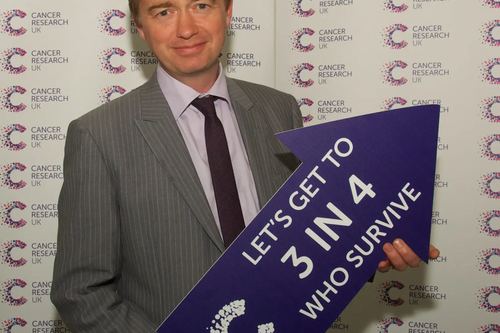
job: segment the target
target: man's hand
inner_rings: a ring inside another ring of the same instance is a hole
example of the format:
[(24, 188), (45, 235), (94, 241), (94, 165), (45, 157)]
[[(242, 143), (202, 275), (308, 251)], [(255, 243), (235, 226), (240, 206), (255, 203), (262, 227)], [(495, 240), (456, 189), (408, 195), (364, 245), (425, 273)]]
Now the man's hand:
[[(420, 261), (420, 259), (408, 245), (401, 239), (397, 239), (392, 243), (387, 243), (382, 247), (387, 256), (386, 260), (380, 262), (378, 266), (378, 271), (383, 273), (388, 271), (392, 267), (398, 271), (402, 271), (406, 270), (408, 266), (413, 267), (417, 267)], [(434, 259), (438, 257), (440, 253), (440, 251), (432, 245), (430, 245), (429, 254), (429, 259)]]

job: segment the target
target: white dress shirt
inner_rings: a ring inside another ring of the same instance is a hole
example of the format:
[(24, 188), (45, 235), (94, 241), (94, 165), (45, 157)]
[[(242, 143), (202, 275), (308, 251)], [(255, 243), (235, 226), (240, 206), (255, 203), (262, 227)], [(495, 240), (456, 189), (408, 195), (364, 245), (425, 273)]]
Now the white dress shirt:
[(190, 104), (193, 100), (201, 96), (210, 95), (218, 97), (215, 101), (216, 114), (223, 124), (235, 177), (239, 197), (246, 226), (250, 223), (260, 210), (254, 181), (245, 148), (237, 122), (235, 113), (231, 105), (225, 76), (219, 63), (219, 75), (215, 83), (207, 93), (201, 94), (190, 87), (173, 78), (158, 65), (157, 78), (161, 89), (169, 105), (181, 132), (195, 167), (219, 230), (222, 236), (215, 197), (208, 161), (204, 132), (204, 115)]

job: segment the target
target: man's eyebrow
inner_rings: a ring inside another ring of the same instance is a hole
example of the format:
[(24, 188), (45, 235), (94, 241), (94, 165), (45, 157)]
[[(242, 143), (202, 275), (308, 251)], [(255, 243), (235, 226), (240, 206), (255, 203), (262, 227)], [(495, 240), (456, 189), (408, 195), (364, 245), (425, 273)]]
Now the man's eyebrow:
[(150, 13), (152, 13), (155, 9), (162, 8), (167, 8), (172, 6), (172, 3), (169, 1), (162, 1), (164, 2), (159, 2), (154, 4), (148, 8), (147, 12)]
[[(147, 10), (148, 13), (152, 13), (155, 10), (161, 8), (165, 8), (172, 7), (173, 5), (171, 1), (167, 0), (166, 1), (158, 2), (149, 7)], [(208, 0), (211, 4), (212, 5), (216, 4), (217, 2), (217, 0)], [(194, 3), (201, 0), (192, 0), (189, 2)]]

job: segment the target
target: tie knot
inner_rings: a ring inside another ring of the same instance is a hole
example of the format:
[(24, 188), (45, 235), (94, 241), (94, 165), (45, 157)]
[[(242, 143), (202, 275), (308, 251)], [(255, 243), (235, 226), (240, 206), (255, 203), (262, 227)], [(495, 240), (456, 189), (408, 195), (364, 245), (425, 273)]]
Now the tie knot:
[(214, 103), (214, 96), (210, 95), (209, 95), (205, 97), (199, 97), (194, 100), (193, 100), (191, 104), (196, 107), (199, 111), (203, 113), (205, 117), (210, 116), (216, 116), (216, 113)]

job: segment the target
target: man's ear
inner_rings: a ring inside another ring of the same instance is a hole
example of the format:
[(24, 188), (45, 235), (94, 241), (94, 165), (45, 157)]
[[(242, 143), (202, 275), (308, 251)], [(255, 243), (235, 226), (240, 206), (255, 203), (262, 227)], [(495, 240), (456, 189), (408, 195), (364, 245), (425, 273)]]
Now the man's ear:
[(227, 13), (226, 20), (226, 28), (229, 28), (231, 23), (232, 12), (233, 6), (233, 0), (230, 0), (228, 4), (227, 10), (226, 13)]
[(139, 32), (141, 39), (146, 40), (142, 26), (139, 22), (138, 20), (134, 19), (135, 24), (137, 28), (137, 29)]

